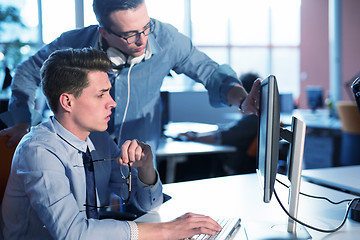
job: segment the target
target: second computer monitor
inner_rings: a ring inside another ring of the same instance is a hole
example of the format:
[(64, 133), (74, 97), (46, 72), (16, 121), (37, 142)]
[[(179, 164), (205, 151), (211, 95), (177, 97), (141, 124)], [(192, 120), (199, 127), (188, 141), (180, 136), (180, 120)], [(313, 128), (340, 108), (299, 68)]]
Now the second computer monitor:
[(263, 198), (264, 202), (270, 202), (274, 188), (276, 178), (279, 153), (280, 127), (280, 99), (276, 79), (274, 75), (270, 75), (261, 82), (260, 91), (260, 110), (258, 134), (258, 161), (257, 171), (260, 182), (263, 186)]

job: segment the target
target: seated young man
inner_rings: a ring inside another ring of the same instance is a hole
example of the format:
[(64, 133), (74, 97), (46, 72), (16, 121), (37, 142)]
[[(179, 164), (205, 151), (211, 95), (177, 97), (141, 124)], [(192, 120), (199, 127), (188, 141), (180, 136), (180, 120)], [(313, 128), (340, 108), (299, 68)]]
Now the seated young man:
[(123, 198), (125, 203), (129, 201), (144, 212), (158, 207), (162, 202), (162, 184), (154, 166), (152, 150), (148, 145), (136, 140), (126, 141), (120, 150), (106, 131), (111, 112), (116, 105), (110, 94), (111, 85), (107, 73), (112, 66), (105, 53), (92, 49), (68, 49), (54, 52), (45, 62), (41, 70), (43, 92), (54, 115), (50, 120), (35, 127), (21, 140), (14, 155), (12, 168), (2, 205), (3, 231), (5, 239), (147, 239), (182, 239), (201, 233), (214, 234), (222, 228), (210, 217), (189, 213), (167, 223), (139, 223), (109, 219), (98, 220), (98, 208), (107, 205), (109, 190)]

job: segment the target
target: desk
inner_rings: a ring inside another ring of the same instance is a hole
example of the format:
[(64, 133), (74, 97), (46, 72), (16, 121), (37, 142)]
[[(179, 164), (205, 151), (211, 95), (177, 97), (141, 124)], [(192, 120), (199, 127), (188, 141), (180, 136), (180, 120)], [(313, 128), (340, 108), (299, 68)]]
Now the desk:
[(158, 160), (162, 158), (166, 160), (166, 177), (165, 179), (166, 183), (171, 183), (175, 181), (176, 167), (177, 163), (186, 162), (188, 155), (201, 154), (206, 154), (225, 153), (236, 152), (236, 148), (232, 146), (218, 145), (201, 143), (197, 142), (188, 141), (179, 141), (171, 139), (176, 138), (180, 133), (184, 133), (190, 131), (195, 131), (200, 134), (205, 133), (216, 131), (218, 130), (218, 126), (214, 124), (209, 124), (193, 122), (171, 122), (165, 125), (165, 130), (164, 132), (165, 138), (162, 138), (156, 151), (156, 156)]
[[(249, 226), (282, 224), (286, 224), (287, 218), (274, 197), (271, 202), (267, 204), (262, 202), (261, 194), (256, 173), (241, 175), (215, 178), (185, 182), (168, 184), (164, 184), (164, 193), (169, 194), (173, 198), (166, 202), (156, 211), (149, 212), (136, 220), (138, 222), (162, 222), (169, 221), (187, 212), (192, 212), (205, 214), (214, 218), (221, 217), (241, 217), (243, 225), (247, 233), (251, 234)], [(324, 201), (320, 200), (311, 199), (301, 196), (299, 207), (299, 218), (309, 224), (322, 228), (331, 229), (339, 225), (345, 212), (345, 208), (346, 204), (336, 205), (331, 205)], [(320, 233), (312, 230), (308, 230), (313, 239), (328, 239), (337, 240), (356, 239), (360, 234), (360, 223), (351, 220), (347, 220), (343, 228), (338, 232), (331, 234)], [(354, 196), (303, 181), (301, 187), (302, 191), (310, 194), (330, 197), (335, 201), (347, 198), (353, 198)], [(275, 188), (283, 203), (287, 201), (287, 190), (278, 183)], [(240, 230), (235, 239), (241, 239)], [(261, 231), (260, 226), (256, 231)]]
[(356, 165), (354, 166), (336, 167), (319, 169), (311, 170), (304, 170), (302, 174), (304, 179), (313, 183), (317, 184), (347, 192), (360, 196), (360, 184), (358, 180), (360, 171), (360, 165)]
[(170, 139), (163, 139), (160, 144), (156, 152), (156, 158), (163, 158), (167, 160), (166, 169), (166, 183), (170, 183), (174, 182), (175, 178), (176, 168), (176, 164), (182, 162), (186, 161), (188, 155), (197, 154), (220, 153), (236, 152), (236, 147), (231, 146), (219, 145), (208, 144), (196, 142), (177, 141)]
[(283, 113), (281, 115), (281, 120), (284, 125), (289, 126), (291, 125), (292, 116), (294, 116), (301, 120), (305, 122), (307, 127), (310, 128), (322, 129), (327, 130), (341, 130), (341, 121), (337, 118), (333, 117), (329, 117), (329, 111), (325, 109), (319, 109), (314, 112), (312, 110), (308, 109), (295, 109), (291, 114)]

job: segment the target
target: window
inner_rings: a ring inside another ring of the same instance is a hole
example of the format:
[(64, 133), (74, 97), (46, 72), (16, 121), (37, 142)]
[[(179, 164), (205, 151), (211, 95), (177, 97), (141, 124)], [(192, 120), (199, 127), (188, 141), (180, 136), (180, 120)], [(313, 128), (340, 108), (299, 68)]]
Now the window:
[(63, 32), (71, 30), (75, 28), (75, 7), (74, 0), (49, 1), (43, 0), (42, 3), (42, 13), (43, 41), (46, 45), (61, 35)]
[[(300, 55), (299, 51), (300, 39), (300, 8), (301, 0), (224, 0), (220, 2), (216, 0), (146, 0), (148, 11), (150, 16), (173, 25), (181, 32), (190, 37), (195, 45), (220, 64), (229, 64), (239, 75), (249, 71), (256, 72), (265, 77), (271, 73), (278, 77), (280, 91), (293, 93), (294, 97), (299, 96), (300, 84)], [(48, 43), (58, 37), (61, 33), (75, 28), (75, 7), (74, 0), (48, 1), (42, 0), (42, 34), (44, 43)], [(27, 41), (33, 42), (40, 41), (36, 30), (38, 25), (37, 8), (38, 0), (22, 0), (16, 1), (2, 0), (6, 3), (17, 4), (23, 16), (31, 27), (29, 31), (19, 31), (13, 30), (10, 35), (20, 37)], [(166, 81), (164, 85), (172, 89), (182, 90), (197, 87), (197, 84), (186, 77), (173, 74), (176, 80)], [(85, 26), (97, 23), (92, 7), (93, 0), (84, 0), (84, 22)]]
[[(37, 28), (38, 24), (37, 11), (38, 13), (37, 0), (21, 0), (17, 1), (7, 0), (1, 0), (0, 7), (2, 21), (0, 21), (0, 87), (2, 86), (5, 75), (4, 68), (7, 67), (11, 70), (18, 64), (35, 52), (38, 40), (38, 33)], [(18, 17), (18, 21), (11, 17), (12, 16)], [(10, 7), (13, 11), (9, 12)]]

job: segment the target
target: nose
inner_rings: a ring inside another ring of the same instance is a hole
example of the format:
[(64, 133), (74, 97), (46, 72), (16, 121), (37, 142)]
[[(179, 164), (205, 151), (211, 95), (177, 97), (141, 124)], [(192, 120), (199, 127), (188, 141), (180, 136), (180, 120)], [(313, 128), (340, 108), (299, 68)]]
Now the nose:
[(134, 43), (136, 43), (136, 45), (140, 46), (145, 43), (146, 43), (147, 39), (147, 37), (144, 32), (140, 32), (142, 33), (139, 33), (138, 40)]
[(109, 94), (110, 101), (109, 99), (108, 107), (111, 109), (116, 107), (117, 105), (117, 104), (111, 96)]

